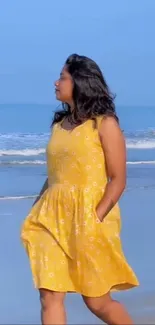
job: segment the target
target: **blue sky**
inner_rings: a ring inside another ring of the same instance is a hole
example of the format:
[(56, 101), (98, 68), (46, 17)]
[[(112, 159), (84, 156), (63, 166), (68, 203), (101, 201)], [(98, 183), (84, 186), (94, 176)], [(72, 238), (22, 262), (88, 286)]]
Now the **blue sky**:
[(57, 77), (62, 66), (67, 56), (72, 53), (75, 52), (89, 56), (95, 60), (100, 66), (111, 89), (117, 96), (117, 103), (123, 105), (155, 105), (155, 43), (154, 39), (155, 31), (155, 0), (84, 0), (75, 1), (71, 0), (61, 0), (57, 1), (51, 0), (0, 0), (0, 103), (53, 103), (54, 99), (54, 95), (53, 82)]

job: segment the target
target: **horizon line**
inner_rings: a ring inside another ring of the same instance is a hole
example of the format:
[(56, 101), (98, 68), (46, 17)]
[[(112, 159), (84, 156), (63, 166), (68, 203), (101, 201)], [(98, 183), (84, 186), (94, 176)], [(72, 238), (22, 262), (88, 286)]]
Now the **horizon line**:
[[(37, 103), (39, 102), (5, 102), (1, 103), (0, 101), (0, 106), (5, 105), (42, 105), (51, 106), (56, 105), (57, 107), (62, 104), (61, 103), (57, 105), (53, 102), (49, 103), (43, 102)], [(119, 103), (114, 105), (117, 107), (123, 107), (121, 106), (126, 107), (155, 107), (155, 104), (150, 104), (146, 105), (142, 104), (126, 104)]]

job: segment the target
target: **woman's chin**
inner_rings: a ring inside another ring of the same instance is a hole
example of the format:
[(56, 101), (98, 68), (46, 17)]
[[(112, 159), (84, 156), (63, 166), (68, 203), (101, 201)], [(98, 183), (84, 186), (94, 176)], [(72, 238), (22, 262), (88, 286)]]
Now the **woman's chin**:
[(61, 101), (61, 97), (59, 92), (56, 92), (56, 99), (60, 101)]

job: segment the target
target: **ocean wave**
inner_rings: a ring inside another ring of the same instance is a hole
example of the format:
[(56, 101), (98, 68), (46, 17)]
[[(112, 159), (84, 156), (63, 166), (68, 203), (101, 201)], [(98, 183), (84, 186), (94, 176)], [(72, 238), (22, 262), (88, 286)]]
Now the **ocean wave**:
[(43, 139), (44, 140), (48, 138), (50, 134), (51, 133), (22, 133), (18, 132), (20, 133), (12, 132), (14, 133), (0, 133), (0, 140), (3, 139), (3, 141), (6, 140), (20, 141), (29, 140), (31, 141), (32, 139), (41, 140)]
[[(8, 149), (0, 150), (0, 156), (25, 156), (29, 157), (33, 156), (37, 156), (45, 154), (46, 150), (45, 148), (35, 148), (29, 149), (31, 148), (28, 148), (24, 149)], [(143, 149), (155, 149), (155, 141), (131, 141), (127, 140), (126, 145), (127, 149), (132, 149), (136, 150)]]
[[(51, 133), (0, 133), (0, 156), (26, 156), (28, 157), (41, 155), (45, 153), (46, 147)], [(155, 149), (155, 129), (149, 129), (143, 130), (136, 130), (133, 132), (123, 132), (126, 139), (126, 145), (127, 149), (139, 150), (141, 149), (145, 150), (151, 149)]]
[(45, 149), (43, 148), (34, 149), (36, 148), (32, 149), (28, 149), (16, 150), (9, 149), (4, 150), (0, 150), (0, 156), (30, 156), (28, 157), (32, 156), (36, 156), (42, 154), (46, 153), (45, 152)]
[[(19, 165), (46, 165), (46, 161), (44, 160), (27, 160), (19, 161), (14, 160), (12, 161), (0, 161), (0, 165), (2, 166)], [(155, 161), (154, 160), (150, 161), (145, 161), (146, 160), (142, 161), (127, 161), (127, 165), (139, 165), (143, 164), (150, 165), (154, 165), (155, 163)]]
[(0, 196), (0, 200), (15, 200), (26, 199), (30, 199), (35, 198), (39, 195), (28, 195), (24, 196), (23, 194), (23, 196), (19, 195), (20, 196)]
[[(28, 148), (24, 149), (8, 149), (0, 150), (0, 156), (25, 156), (29, 157), (33, 156), (37, 156), (45, 154), (46, 149), (44, 148), (35, 148), (29, 149), (31, 148)], [(138, 141), (127, 140), (126, 145), (127, 149), (155, 149), (155, 141), (142, 141), (138, 140)]]
[[(50, 132), (20, 132), (4, 133), (0, 133), (0, 142), (2, 138), (3, 141), (7, 140), (15, 141), (30, 141), (35, 140), (39, 141), (46, 140), (48, 139), (51, 133), (51, 129)], [(155, 140), (155, 128), (147, 127), (149, 128), (143, 129), (139, 129), (131, 131), (124, 130), (124, 133), (125, 137), (129, 138), (149, 139), (154, 138)]]
[(150, 165), (155, 165), (155, 161), (128, 161), (127, 164), (130, 165), (139, 165), (143, 164)]
[(0, 156), (37, 156), (45, 153), (45, 149), (47, 145), (49, 138), (50, 134), (48, 133), (4, 133), (0, 133)]
[(45, 165), (46, 163), (46, 161), (42, 160), (32, 160), (34, 161), (30, 160), (25, 160), (21, 161), (0, 161), (0, 165)]
[(131, 140), (127, 139), (126, 145), (127, 149), (155, 149), (155, 140)]

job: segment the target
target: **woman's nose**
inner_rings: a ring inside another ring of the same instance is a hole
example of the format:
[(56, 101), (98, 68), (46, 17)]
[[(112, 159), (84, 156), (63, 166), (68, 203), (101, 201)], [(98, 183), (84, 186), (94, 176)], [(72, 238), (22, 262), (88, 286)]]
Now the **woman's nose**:
[(59, 82), (58, 81), (57, 79), (54, 84), (57, 88)]

